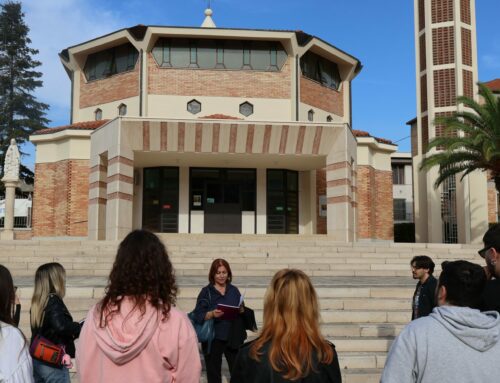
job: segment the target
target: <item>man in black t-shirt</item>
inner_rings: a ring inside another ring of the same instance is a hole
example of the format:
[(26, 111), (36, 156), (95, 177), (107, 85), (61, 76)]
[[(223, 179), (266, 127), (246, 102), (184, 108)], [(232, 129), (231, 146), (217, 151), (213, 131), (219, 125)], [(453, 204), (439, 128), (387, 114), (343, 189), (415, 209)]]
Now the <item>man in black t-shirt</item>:
[(424, 255), (416, 256), (410, 261), (413, 280), (414, 279), (418, 279), (419, 281), (416, 286), (412, 301), (412, 320), (429, 315), (436, 305), (435, 296), (435, 292), (437, 284), (436, 278), (432, 276), (435, 265), (431, 258)]
[(486, 265), (484, 268), (486, 274), (489, 280), (486, 285), (483, 291), (482, 296), (481, 310), (484, 311), (494, 310), (500, 312), (500, 224), (495, 224), (488, 229), (483, 238), (484, 248), (478, 251), (480, 256), (485, 259)]

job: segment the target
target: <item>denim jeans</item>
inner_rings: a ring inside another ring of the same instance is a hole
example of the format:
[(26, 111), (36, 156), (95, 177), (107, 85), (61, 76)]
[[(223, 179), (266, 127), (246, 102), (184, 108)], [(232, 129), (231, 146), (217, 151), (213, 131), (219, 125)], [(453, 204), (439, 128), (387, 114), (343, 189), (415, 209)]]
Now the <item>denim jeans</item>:
[(52, 367), (37, 360), (33, 359), (33, 372), (35, 383), (70, 383), (70, 378), (68, 369), (64, 367), (60, 368)]

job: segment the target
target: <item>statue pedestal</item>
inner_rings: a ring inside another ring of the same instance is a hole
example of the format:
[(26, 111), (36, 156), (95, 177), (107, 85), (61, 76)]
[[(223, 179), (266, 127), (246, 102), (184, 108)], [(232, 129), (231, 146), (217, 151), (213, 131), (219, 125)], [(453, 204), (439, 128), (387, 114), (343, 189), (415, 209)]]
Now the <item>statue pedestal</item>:
[(19, 180), (9, 179), (4, 177), (2, 180), (5, 186), (5, 205), (4, 228), (0, 233), (0, 240), (14, 240), (14, 230), (13, 232), (14, 224), (14, 218), (15, 196), (15, 190), (18, 184), (19, 184)]

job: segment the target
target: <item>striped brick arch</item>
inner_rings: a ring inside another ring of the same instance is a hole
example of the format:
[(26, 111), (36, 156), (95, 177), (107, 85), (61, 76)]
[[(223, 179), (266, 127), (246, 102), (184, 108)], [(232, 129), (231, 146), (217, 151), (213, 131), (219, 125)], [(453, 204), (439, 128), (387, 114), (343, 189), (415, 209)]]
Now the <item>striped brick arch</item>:
[[(123, 122), (123, 126), (127, 136), (131, 137), (130, 144), (132, 151), (155, 151), (207, 153), (273, 154), (314, 155), (328, 155), (328, 145), (335, 134), (334, 128), (317, 125), (288, 125), (204, 122), (169, 122), (143, 121), (139, 122)], [(138, 129), (142, 131), (141, 137), (136, 133)]]

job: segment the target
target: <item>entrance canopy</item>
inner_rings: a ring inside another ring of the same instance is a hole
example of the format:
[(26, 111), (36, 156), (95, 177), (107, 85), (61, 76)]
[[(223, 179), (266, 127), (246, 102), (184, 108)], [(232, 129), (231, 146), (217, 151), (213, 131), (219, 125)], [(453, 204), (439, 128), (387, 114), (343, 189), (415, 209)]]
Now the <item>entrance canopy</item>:
[[(168, 120), (119, 117), (91, 133), (91, 159), (89, 219), (89, 238), (120, 239), (133, 228), (141, 227), (143, 223), (142, 217), (143, 191), (138, 186), (142, 185), (143, 170), (158, 167), (171, 167), (179, 169), (178, 187), (179, 193), (179, 232), (193, 232), (192, 199), (190, 192), (192, 180), (191, 169), (202, 168), (225, 169), (255, 169), (256, 188), (255, 232), (265, 232), (266, 225), (259, 225), (259, 219), (267, 220), (266, 206), (270, 203), (266, 198), (266, 173), (268, 169), (294, 170), (305, 173), (326, 168), (326, 202), (328, 222), (326, 231), (337, 240), (350, 241), (354, 240), (355, 182), (356, 141), (347, 124), (266, 123), (219, 120)], [(208, 183), (208, 188), (231, 188), (233, 183), (224, 171), (219, 174), (219, 181)], [(316, 200), (311, 180), (304, 179), (299, 187), (310, 200)], [(218, 206), (220, 214), (230, 209), (229, 204)], [(243, 226), (250, 225), (243, 220)], [(315, 204), (310, 204), (315, 212)]]

